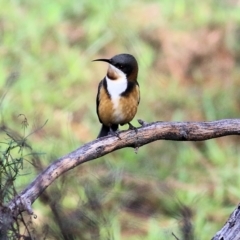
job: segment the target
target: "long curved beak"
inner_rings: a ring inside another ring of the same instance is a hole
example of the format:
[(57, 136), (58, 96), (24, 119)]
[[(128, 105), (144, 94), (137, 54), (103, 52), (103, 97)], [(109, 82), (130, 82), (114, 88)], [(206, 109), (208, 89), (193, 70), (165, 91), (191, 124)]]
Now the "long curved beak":
[(105, 62), (110, 63), (110, 60), (108, 59), (98, 59), (94, 60), (91, 61), (101, 61)]

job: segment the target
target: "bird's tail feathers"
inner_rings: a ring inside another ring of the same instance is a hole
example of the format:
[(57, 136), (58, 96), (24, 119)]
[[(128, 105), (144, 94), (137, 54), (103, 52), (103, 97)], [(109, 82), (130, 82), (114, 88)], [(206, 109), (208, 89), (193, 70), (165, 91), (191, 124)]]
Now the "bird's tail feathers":
[(102, 137), (107, 136), (110, 130), (110, 128), (109, 127), (102, 124), (101, 130), (100, 131), (97, 137), (97, 138), (101, 138)]

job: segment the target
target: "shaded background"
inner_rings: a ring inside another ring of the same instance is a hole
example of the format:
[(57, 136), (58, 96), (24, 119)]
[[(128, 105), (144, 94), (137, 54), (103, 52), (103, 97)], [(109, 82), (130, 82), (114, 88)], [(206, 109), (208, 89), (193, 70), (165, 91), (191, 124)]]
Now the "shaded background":
[[(95, 101), (98, 83), (106, 73), (107, 65), (103, 63), (91, 63), (94, 58), (109, 58), (120, 53), (130, 53), (136, 57), (140, 65), (139, 80), (141, 91), (141, 101), (136, 118), (132, 123), (136, 126), (139, 118), (148, 122), (159, 121), (207, 121), (228, 118), (238, 118), (240, 109), (240, 2), (236, 0), (209, 0), (199, 1), (189, 0), (115, 1), (111, 0), (97, 1), (92, 0), (22, 1), (12, 1), (2, 0), (0, 12), (0, 68), (1, 124), (13, 129), (20, 134), (28, 137), (28, 141), (38, 156), (27, 158), (21, 175), (17, 180), (18, 190), (22, 189), (36, 176), (37, 172), (59, 157), (96, 138), (100, 127), (95, 110)], [(140, 148), (137, 155), (132, 149), (123, 149), (96, 160), (80, 166), (61, 177), (33, 206), (37, 219), (32, 220), (32, 233), (40, 240), (44, 236), (48, 239), (143, 239), (175, 239), (172, 232), (181, 239), (186, 239), (186, 226), (193, 230), (196, 239), (209, 239), (224, 223), (239, 201), (240, 195), (239, 137), (226, 137), (219, 139), (202, 142), (183, 142), (159, 141)], [(22, 117), (18, 114), (25, 114), (29, 125), (25, 132), (21, 127)], [(47, 124), (38, 130), (47, 120)]]

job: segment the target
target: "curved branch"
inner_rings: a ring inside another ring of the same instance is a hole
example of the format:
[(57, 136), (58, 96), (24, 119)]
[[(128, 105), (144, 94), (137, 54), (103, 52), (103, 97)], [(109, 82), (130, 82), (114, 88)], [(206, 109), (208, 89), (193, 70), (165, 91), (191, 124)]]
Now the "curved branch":
[(12, 213), (15, 212), (16, 216), (21, 211), (27, 211), (31, 214), (33, 213), (31, 207), (32, 203), (38, 198), (41, 193), (59, 177), (66, 172), (85, 162), (98, 158), (116, 150), (127, 147), (132, 147), (137, 148), (154, 141), (159, 140), (190, 141), (201, 141), (229, 135), (240, 135), (240, 119), (228, 119), (209, 122), (156, 122), (149, 124), (144, 123), (143, 121), (139, 120), (142, 126), (136, 130), (123, 131), (119, 134), (119, 138), (115, 136), (109, 136), (95, 140), (58, 159), (50, 165), (42, 172), (38, 175), (34, 181), (30, 184), (14, 199), (10, 202), (8, 206)]

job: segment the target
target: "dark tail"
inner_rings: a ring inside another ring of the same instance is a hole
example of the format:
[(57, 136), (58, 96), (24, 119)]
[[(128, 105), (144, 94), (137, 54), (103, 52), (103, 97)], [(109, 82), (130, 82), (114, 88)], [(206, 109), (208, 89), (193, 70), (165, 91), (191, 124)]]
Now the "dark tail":
[(110, 128), (109, 127), (102, 124), (102, 126), (100, 132), (97, 137), (98, 138), (102, 137), (107, 136), (110, 130)]
[(111, 129), (110, 131), (110, 127), (107, 126), (102, 124), (102, 126), (100, 132), (97, 137), (98, 138), (106, 136), (110, 133), (109, 132), (111, 133), (111, 130), (115, 132), (116, 130), (117, 132), (118, 126), (119, 125), (113, 125), (112, 124)]

